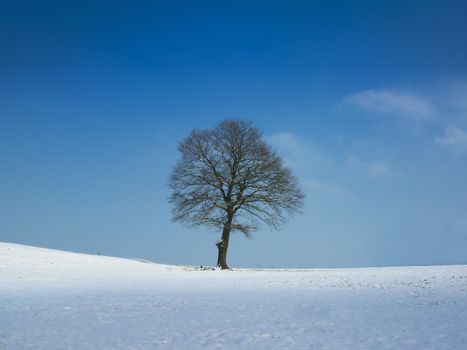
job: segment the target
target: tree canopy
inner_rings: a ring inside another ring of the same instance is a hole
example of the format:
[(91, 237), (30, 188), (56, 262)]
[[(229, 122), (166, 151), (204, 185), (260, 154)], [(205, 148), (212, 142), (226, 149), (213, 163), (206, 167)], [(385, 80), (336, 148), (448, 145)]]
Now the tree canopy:
[(178, 148), (181, 158), (174, 167), (170, 176), (169, 183), (172, 193), (169, 200), (173, 205), (173, 220), (192, 226), (205, 225), (214, 229), (223, 229), (223, 234), (219, 246), (218, 266), (227, 269), (226, 263), (221, 261), (223, 254), (227, 252), (228, 240), (231, 231), (240, 231), (248, 237), (263, 223), (275, 229), (300, 210), (303, 205), (304, 194), (299, 187), (297, 180), (288, 167), (284, 166), (282, 159), (265, 141), (260, 131), (249, 122), (241, 120), (224, 120), (213, 129), (201, 130), (194, 130), (180, 144)]

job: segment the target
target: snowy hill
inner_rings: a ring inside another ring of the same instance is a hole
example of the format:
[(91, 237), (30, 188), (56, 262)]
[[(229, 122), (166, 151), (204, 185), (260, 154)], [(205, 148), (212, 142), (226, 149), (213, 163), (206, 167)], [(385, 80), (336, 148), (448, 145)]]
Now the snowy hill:
[(32, 288), (38, 289), (81, 288), (94, 288), (104, 283), (115, 283), (119, 285), (130, 284), (135, 281), (146, 281), (152, 277), (159, 276), (158, 272), (184, 269), (180, 267), (149, 263), (145, 263), (141, 261), (110, 257), (75, 253), (8, 243), (0, 243), (0, 268), (2, 278), (0, 286), (1, 290), (10, 289), (20, 293), (28, 291)]
[(163, 265), (125, 259), (72, 253), (0, 242), (0, 349), (397, 349), (464, 349), (467, 342), (467, 266), (403, 267), (352, 269), (269, 270), (204, 271), (194, 268)]

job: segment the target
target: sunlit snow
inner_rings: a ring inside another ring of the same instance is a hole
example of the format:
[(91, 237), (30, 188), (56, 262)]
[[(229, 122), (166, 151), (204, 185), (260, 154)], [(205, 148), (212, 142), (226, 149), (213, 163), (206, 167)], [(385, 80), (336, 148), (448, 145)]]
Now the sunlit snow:
[(467, 342), (467, 266), (403, 267), (353, 269), (265, 270), (243, 269), (228, 271), (201, 270), (197, 268), (162, 265), (133, 260), (71, 253), (0, 242), (0, 349), (286, 349), (464, 349)]

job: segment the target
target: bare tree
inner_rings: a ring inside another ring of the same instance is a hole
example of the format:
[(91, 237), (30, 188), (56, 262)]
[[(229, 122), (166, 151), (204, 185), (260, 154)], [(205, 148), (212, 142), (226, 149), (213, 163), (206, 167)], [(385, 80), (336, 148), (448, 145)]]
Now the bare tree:
[(222, 229), (222, 235), (217, 244), (218, 250), (217, 266), (223, 269), (229, 269), (226, 260), (230, 234), (233, 231), (239, 231), (249, 237), (263, 222), (272, 228), (277, 228), (295, 213), (300, 211), (303, 203), (304, 196), (289, 168), (285, 167), (281, 159), (264, 140), (260, 131), (248, 122), (240, 120), (224, 120), (213, 129), (205, 130), (195, 130), (181, 142), (178, 149), (182, 157), (174, 167), (170, 176), (169, 185), (172, 191), (169, 201), (173, 204), (173, 220), (192, 226), (205, 225), (215, 229)]

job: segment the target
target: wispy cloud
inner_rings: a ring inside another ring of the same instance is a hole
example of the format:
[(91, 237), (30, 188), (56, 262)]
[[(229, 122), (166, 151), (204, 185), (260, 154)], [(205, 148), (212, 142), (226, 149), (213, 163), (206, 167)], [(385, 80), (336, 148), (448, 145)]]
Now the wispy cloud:
[(443, 136), (435, 138), (439, 144), (448, 146), (454, 151), (458, 153), (467, 153), (467, 131), (466, 131), (453, 125), (451, 125), (446, 128)]
[(346, 155), (345, 161), (351, 170), (358, 172), (362, 172), (370, 178), (377, 179), (389, 178), (395, 173), (393, 168), (388, 162), (380, 160), (374, 160), (370, 161), (364, 160), (354, 155)]
[(448, 79), (435, 83), (432, 90), (433, 99), (443, 114), (451, 114), (455, 118), (467, 120), (467, 81), (458, 79)]
[(370, 89), (345, 96), (341, 103), (345, 105), (350, 105), (369, 112), (373, 112), (383, 114), (387, 114), (418, 119), (431, 119), (436, 113), (436, 109), (433, 103), (427, 98), (421, 95), (408, 92), (386, 89), (382, 89), (378, 90), (374, 89)]
[(303, 181), (304, 186), (309, 190), (315, 192), (319, 192), (327, 194), (336, 197), (350, 196), (351, 192), (342, 187), (336, 184), (322, 182), (309, 178), (305, 178)]
[(323, 158), (322, 154), (313, 146), (308, 142), (299, 136), (289, 132), (283, 132), (274, 134), (267, 139), (279, 152), (283, 157), (288, 165), (298, 170), (303, 168), (308, 169), (317, 165), (322, 162)]
[(354, 93), (342, 98), (339, 104), (340, 107), (355, 108), (374, 115), (385, 115), (389, 117), (403, 117), (416, 121), (419, 125), (431, 121), (431, 125), (440, 129), (436, 134), (444, 134), (440, 136), (431, 136), (436, 144), (447, 146), (452, 150), (458, 153), (467, 154), (466, 138), (467, 118), (467, 81), (459, 79), (445, 79), (428, 86), (415, 89), (370, 89)]
[(308, 148), (308, 146), (304, 140), (300, 137), (292, 133), (288, 132), (281, 132), (272, 135), (268, 138), (271, 143), (276, 147), (284, 149), (288, 151), (292, 151), (294, 152), (298, 150), (303, 150), (304, 148)]
[(299, 176), (301, 182), (307, 191), (316, 192), (335, 197), (347, 196), (351, 193), (337, 184), (326, 181), (321, 181), (316, 178), (318, 173), (322, 173), (323, 169), (327, 169), (332, 167), (331, 162), (326, 155), (310, 142), (295, 134), (288, 132), (282, 132), (269, 136), (268, 140), (277, 151), (282, 155), (287, 165), (291, 167)]

